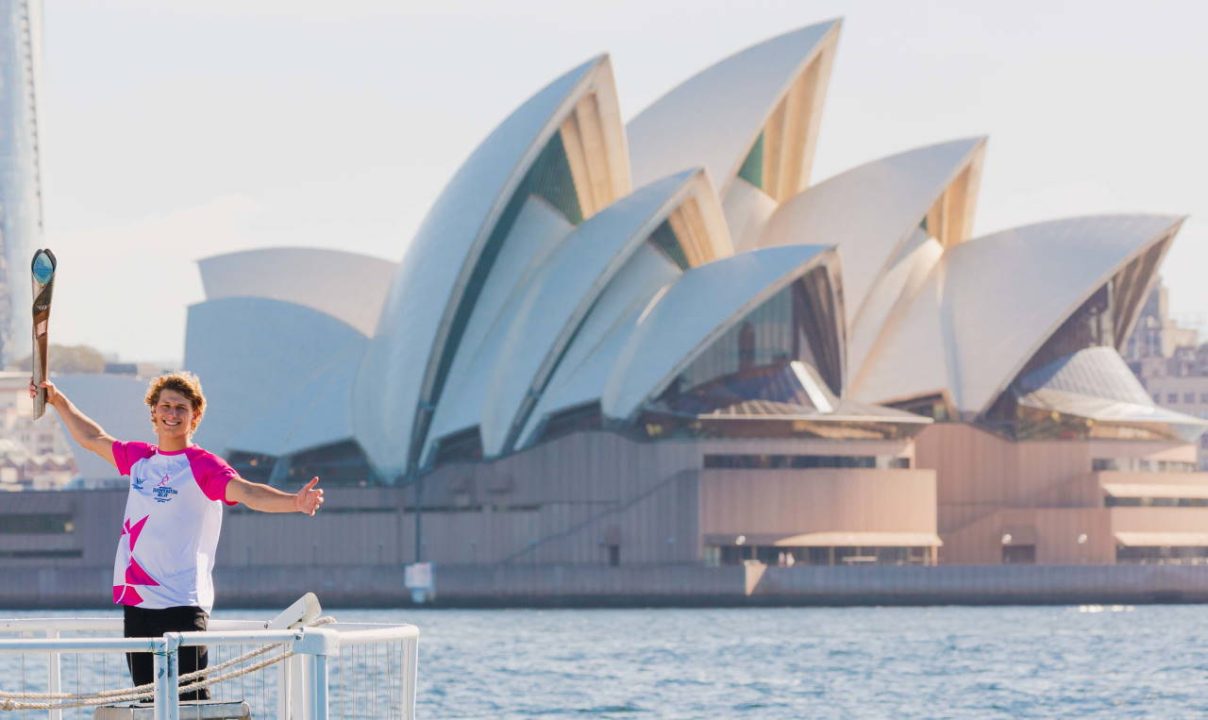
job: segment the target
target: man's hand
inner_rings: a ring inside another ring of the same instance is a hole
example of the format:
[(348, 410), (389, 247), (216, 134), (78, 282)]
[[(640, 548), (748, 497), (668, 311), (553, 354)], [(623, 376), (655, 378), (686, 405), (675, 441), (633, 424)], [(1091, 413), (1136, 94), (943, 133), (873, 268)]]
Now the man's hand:
[(54, 384), (47, 380), (43, 381), (40, 385), (35, 385), (32, 376), (28, 387), (30, 399), (35, 398), (39, 389), (44, 389), (46, 392), (46, 403), (53, 406), (60, 394)]
[(316, 512), (324, 503), (324, 490), (315, 488), (321, 478), (316, 476), (293, 496), (296, 510), (310, 516), (314, 516)]

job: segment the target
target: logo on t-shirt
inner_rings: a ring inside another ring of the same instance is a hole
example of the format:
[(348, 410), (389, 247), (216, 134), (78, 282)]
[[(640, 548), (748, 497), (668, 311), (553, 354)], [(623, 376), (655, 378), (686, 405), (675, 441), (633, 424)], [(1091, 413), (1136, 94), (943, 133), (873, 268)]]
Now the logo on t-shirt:
[(162, 503), (166, 503), (170, 501), (174, 495), (178, 494), (178, 491), (168, 486), (171, 480), (170, 475), (165, 474), (160, 482), (156, 486), (153, 491), (156, 502)]
[(137, 491), (140, 491), (144, 489), (144, 479), (140, 476), (136, 476), (133, 481), (132, 488)]

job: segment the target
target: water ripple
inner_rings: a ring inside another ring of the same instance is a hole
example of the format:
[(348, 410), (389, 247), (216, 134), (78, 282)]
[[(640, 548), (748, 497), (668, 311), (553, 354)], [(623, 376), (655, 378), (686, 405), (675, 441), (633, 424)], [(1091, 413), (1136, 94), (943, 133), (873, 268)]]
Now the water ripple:
[(1081, 608), (940, 608), (399, 611), (389, 619), (415, 622), (423, 628), (420, 709), (425, 718), (511, 717), (807, 718), (1181, 718), (1208, 713), (1208, 656), (1199, 606)]
[[(1186, 718), (1208, 717), (1208, 629), (1199, 606), (1085, 606), (1081, 607), (890, 608), (418, 611), (331, 611), (346, 621), (413, 622), (422, 628), (418, 714), (424, 718), (657, 718), (661, 719), (738, 718), (747, 720), (880, 718), (911, 719)], [(264, 613), (229, 610), (225, 616), (257, 616)]]

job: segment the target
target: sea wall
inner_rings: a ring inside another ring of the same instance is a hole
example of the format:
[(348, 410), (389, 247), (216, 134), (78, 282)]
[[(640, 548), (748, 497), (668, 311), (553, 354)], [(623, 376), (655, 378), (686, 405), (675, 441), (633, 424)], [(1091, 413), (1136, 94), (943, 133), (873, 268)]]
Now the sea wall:
[[(753, 564), (744, 566), (654, 565), (621, 567), (554, 565), (437, 566), (434, 573), (436, 593), (428, 602), (438, 607), (537, 607), (835, 605), (1050, 604), (1132, 604), (1174, 602), (1208, 602), (1208, 566), (1146, 565), (1097, 566), (771, 567)], [(339, 567), (227, 567), (215, 572), (220, 607), (282, 607), (307, 591), (315, 591), (327, 607), (398, 607), (413, 604), (400, 565), (350, 565)], [(4, 584), (0, 584), (0, 609), (109, 607), (110, 569), (6, 568)]]

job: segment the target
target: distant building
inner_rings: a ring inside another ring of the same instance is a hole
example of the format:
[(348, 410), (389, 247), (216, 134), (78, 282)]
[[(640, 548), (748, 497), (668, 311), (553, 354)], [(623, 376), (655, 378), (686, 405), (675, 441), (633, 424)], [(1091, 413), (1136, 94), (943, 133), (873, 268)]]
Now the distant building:
[(174, 371), (179, 368), (165, 366), (164, 363), (146, 362), (106, 361), (102, 373), (109, 375), (125, 375), (140, 378), (149, 378)]
[(32, 418), (32, 404), (28, 396), (29, 374), (24, 372), (0, 372), (0, 490), (52, 490), (66, 487), (75, 474), (74, 454), (60, 424), (53, 419), (45, 417), (37, 421)]
[[(155, 442), (155, 437), (149, 418), (149, 411), (143, 400), (148, 383), (148, 377), (117, 373), (55, 374), (52, 379), (78, 406), (116, 438), (129, 441)], [(128, 480), (120, 476), (113, 465), (78, 445), (68, 435), (67, 442), (75, 455), (78, 474), (72, 488), (87, 488), (126, 487)]]
[[(0, 490), (96, 489), (123, 486), (126, 482), (111, 464), (81, 447), (70, 437), (55, 411), (49, 408), (39, 420), (32, 419), (32, 404), (28, 396), (29, 373), (24, 372), (0, 372)], [(162, 371), (156, 364), (140, 364), (151, 372), (147, 374), (109, 373), (52, 373), (52, 379), (79, 407), (116, 437), (128, 440), (155, 441), (143, 400), (149, 377)]]
[(42, 232), (42, 195), (40, 175), (40, 147), (38, 118), (41, 6), (39, 0), (0, 0), (0, 370), (31, 353), (31, 301), (29, 268), (33, 252), (40, 243)]
[(1199, 343), (1198, 330), (1182, 327), (1170, 316), (1168, 290), (1159, 280), (1158, 284), (1150, 291), (1136, 324), (1121, 354), (1142, 378), (1153, 375), (1175, 375), (1208, 374), (1208, 365), (1200, 370), (1197, 349)]
[[(1160, 283), (1150, 293), (1136, 327), (1128, 342), (1125, 357), (1157, 405), (1208, 420), (1208, 343), (1201, 344), (1197, 329), (1180, 326), (1170, 315), (1167, 288)], [(1208, 434), (1200, 439), (1197, 464), (1200, 470), (1208, 470)]]

